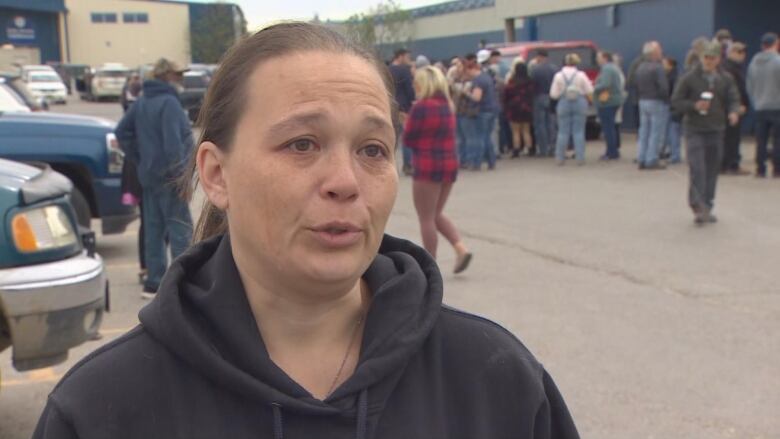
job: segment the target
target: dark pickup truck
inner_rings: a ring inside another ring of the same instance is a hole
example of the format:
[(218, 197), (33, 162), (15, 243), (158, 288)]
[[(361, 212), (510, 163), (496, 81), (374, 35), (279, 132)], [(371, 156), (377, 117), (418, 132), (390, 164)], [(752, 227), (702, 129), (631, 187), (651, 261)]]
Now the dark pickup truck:
[(66, 176), (74, 184), (71, 199), (80, 226), (89, 227), (91, 218), (101, 218), (103, 234), (122, 233), (138, 215), (135, 207), (123, 205), (121, 201), (121, 175), (124, 156), (113, 133), (115, 124), (108, 120), (91, 117), (38, 112), (32, 113), (10, 112), (3, 113), (0, 109), (0, 157), (27, 163), (46, 163), (54, 170)]

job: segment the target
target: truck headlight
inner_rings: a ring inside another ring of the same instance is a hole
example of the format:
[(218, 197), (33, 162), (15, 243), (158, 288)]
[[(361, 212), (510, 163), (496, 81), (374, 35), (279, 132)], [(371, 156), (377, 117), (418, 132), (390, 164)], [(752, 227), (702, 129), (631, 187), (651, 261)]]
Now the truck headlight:
[(13, 238), (17, 249), (23, 253), (31, 253), (48, 250), (71, 246), (77, 242), (77, 237), (71, 222), (64, 209), (58, 206), (47, 206), (40, 208), (32, 209), (16, 214), (11, 221)]
[(124, 161), (124, 153), (121, 149), (118, 141), (114, 133), (106, 133), (106, 146), (108, 161), (108, 172), (112, 174), (121, 174)]

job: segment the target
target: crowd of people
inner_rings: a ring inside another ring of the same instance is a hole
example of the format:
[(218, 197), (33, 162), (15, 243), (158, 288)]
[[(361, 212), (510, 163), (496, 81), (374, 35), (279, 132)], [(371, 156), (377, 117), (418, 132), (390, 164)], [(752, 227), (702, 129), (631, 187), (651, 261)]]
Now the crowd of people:
[[(606, 148), (600, 160), (611, 161), (621, 159), (621, 128), (624, 110), (636, 113), (638, 126), (636, 165), (641, 171), (660, 170), (683, 162), (682, 139), (686, 141), (686, 157), (690, 170), (689, 202), (697, 224), (715, 223), (717, 219), (712, 213), (718, 174), (747, 175), (752, 173), (743, 168), (740, 147), (744, 121), (751, 107), (754, 111), (757, 150), (755, 176), (768, 177), (769, 137), (773, 135), (772, 176), (780, 179), (780, 60), (778, 36), (769, 32), (761, 38), (761, 50), (747, 67), (747, 44), (734, 40), (729, 30), (721, 30), (712, 38), (696, 38), (681, 68), (677, 60), (664, 55), (663, 48), (657, 40), (645, 43), (639, 56), (624, 74), (619, 54), (603, 50), (596, 55), (600, 71), (593, 82), (580, 67), (582, 61), (577, 53), (566, 54), (563, 67), (554, 65), (544, 49), (535, 50), (532, 59), (514, 58), (506, 76), (500, 74), (501, 51), (485, 49), (443, 62), (432, 63), (422, 54), (414, 60), (407, 49), (396, 50), (390, 69), (395, 82), (397, 103), (408, 131), (418, 131), (422, 125), (432, 137), (423, 149), (405, 136), (401, 140), (404, 173), (416, 180), (444, 184), (448, 196), (459, 169), (480, 171), (485, 163), (491, 171), (501, 157), (518, 158), (525, 150), (529, 156), (553, 157), (559, 166), (572, 157), (579, 166), (585, 164), (586, 123), (590, 106), (595, 107)], [(451, 103), (454, 123), (447, 117), (407, 118), (419, 106), (428, 105), (415, 92), (421, 88), (415, 70), (441, 73), (450, 86), (436, 92)], [(415, 204), (420, 214), (423, 236), (430, 235), (433, 224), (426, 213), (422, 194), (415, 190)], [(439, 165), (450, 170), (441, 174), (427, 172)], [(435, 255), (435, 240), (429, 238), (432, 247), (428, 248)], [(446, 165), (437, 164), (436, 160), (446, 161)]]

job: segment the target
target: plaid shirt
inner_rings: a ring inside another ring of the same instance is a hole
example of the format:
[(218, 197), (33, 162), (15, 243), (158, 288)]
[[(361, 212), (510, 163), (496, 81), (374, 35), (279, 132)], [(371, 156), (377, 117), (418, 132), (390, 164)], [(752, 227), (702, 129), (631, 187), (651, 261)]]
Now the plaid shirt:
[(415, 179), (437, 182), (455, 182), (459, 165), (455, 145), (455, 118), (448, 101), (443, 96), (437, 95), (416, 102), (410, 112), (405, 125), (403, 136), (403, 144), (413, 150), (413, 156), (412, 163)]

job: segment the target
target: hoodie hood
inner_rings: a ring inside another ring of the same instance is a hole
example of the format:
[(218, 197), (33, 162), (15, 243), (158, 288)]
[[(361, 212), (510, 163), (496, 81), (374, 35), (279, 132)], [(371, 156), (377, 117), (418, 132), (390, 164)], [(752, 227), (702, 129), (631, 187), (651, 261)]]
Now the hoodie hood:
[(178, 98), (178, 93), (175, 87), (171, 84), (167, 82), (155, 79), (150, 80), (143, 81), (143, 94), (148, 98), (152, 98), (160, 95), (164, 95), (169, 94), (174, 96)]
[(764, 65), (768, 63), (778, 57), (778, 53), (770, 51), (763, 51), (758, 53), (754, 56), (753, 61), (758, 65)]
[(353, 375), (324, 401), (317, 400), (288, 376), (270, 359), (250, 307), (232, 255), (229, 235), (222, 235), (196, 245), (173, 263), (162, 282), (155, 300), (139, 312), (140, 321), (150, 336), (217, 385), (249, 399), (266, 404), (274, 411), (276, 437), (281, 437), (282, 420), (281, 411), (305, 415), (337, 415), (358, 418), (358, 438), (366, 423), (365, 417), (380, 413), (410, 358), (419, 351), (437, 321), (443, 294), (442, 278), (434, 260), (421, 248), (405, 240), (385, 236), (377, 256), (363, 276), (372, 293), (372, 299), (367, 316), (359, 361)]

